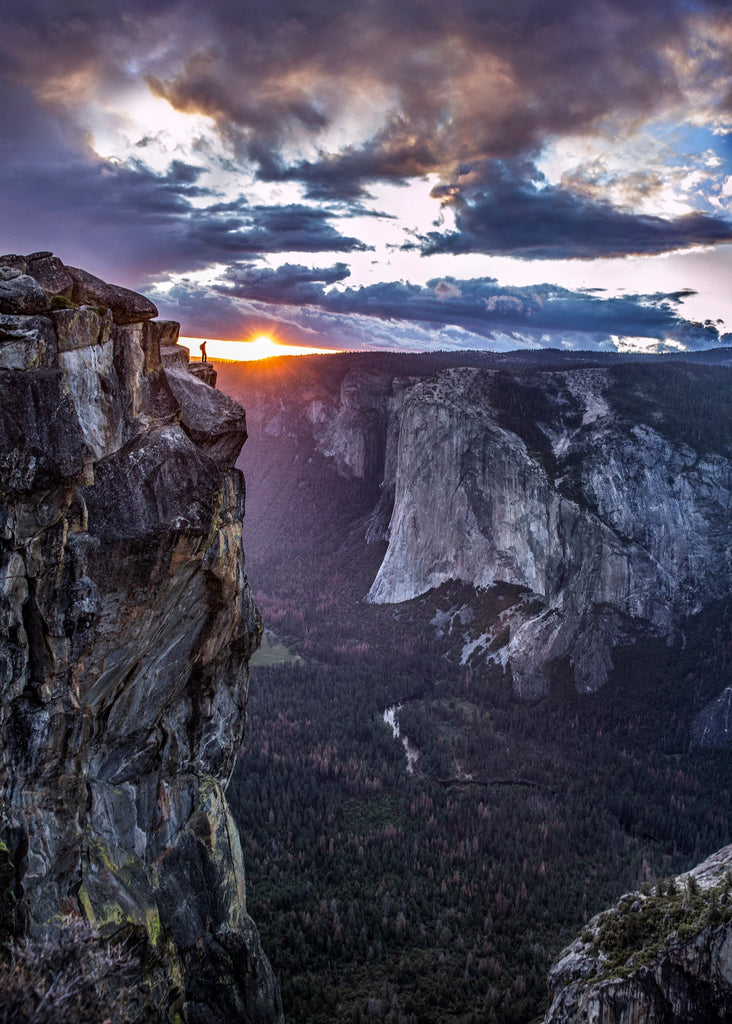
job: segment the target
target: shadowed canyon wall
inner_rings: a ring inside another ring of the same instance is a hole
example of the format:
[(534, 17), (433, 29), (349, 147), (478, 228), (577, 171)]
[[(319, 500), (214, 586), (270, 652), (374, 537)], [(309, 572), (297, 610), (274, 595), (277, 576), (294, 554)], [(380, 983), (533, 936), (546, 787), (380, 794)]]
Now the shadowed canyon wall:
[(262, 624), (246, 579), (241, 539), (245, 482), (233, 464), (246, 437), (244, 409), (188, 372), (186, 350), (176, 347), (178, 324), (154, 321), (157, 311), (147, 299), (63, 264), (49, 253), (0, 257), (0, 649), (0, 855), (9, 870), (15, 934), (37, 931), (60, 914), (81, 913), (107, 936), (131, 930), (147, 945), (149, 967), (141, 984), (143, 1011), (160, 1020), (276, 1022), (282, 1019), (277, 987), (246, 909), (244, 875), (238, 835), (224, 794), (244, 732), (249, 656), (259, 642)]

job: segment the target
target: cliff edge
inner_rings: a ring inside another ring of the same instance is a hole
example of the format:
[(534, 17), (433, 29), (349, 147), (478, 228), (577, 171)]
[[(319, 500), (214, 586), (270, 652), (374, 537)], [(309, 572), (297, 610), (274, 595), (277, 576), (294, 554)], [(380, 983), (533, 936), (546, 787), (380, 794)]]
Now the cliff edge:
[(106, 936), (133, 934), (147, 951), (137, 999), (145, 1020), (281, 1022), (279, 992), (246, 909), (242, 854), (224, 793), (244, 732), (249, 657), (259, 640), (262, 625), (245, 576), (241, 536), (245, 484), (233, 464), (247, 435), (243, 408), (186, 371), (186, 351), (177, 345), (178, 324), (153, 320), (158, 311), (148, 299), (65, 265), (50, 253), (0, 257), (0, 854), (14, 936), (40, 931), (60, 915), (82, 915)]
[(543, 1024), (635, 1024), (706, 1024), (732, 1018), (732, 845), (722, 849), (685, 875), (660, 881), (652, 891), (625, 895), (616, 906), (592, 919), (581, 937), (563, 952), (549, 974), (552, 1002)]

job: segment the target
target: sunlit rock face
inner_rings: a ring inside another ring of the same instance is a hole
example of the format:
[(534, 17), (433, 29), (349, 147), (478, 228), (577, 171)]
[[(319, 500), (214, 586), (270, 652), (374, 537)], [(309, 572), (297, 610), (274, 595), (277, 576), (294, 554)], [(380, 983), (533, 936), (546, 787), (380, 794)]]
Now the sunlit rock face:
[[(169, 1011), (190, 1022), (280, 1021), (278, 989), (246, 909), (242, 854), (224, 793), (244, 731), (249, 656), (258, 643), (262, 625), (244, 573), (241, 527), (244, 510), (243, 478), (232, 465), (246, 436), (244, 412), (239, 405), (193, 378), (187, 381), (179, 352), (169, 378), (161, 359), (161, 341), (169, 352), (177, 337), (177, 325), (152, 321), (154, 306), (142, 297), (67, 268), (48, 254), (0, 259), (10, 286), (40, 267), (38, 282), (46, 307), (24, 281), (16, 289), (18, 308), (5, 297), (0, 324), (0, 695), (0, 848), (13, 869), (11, 892), (17, 933), (38, 928), (60, 913), (81, 912), (110, 936), (131, 925), (148, 945), (151, 967), (143, 985), (152, 1020), (167, 1019)], [(95, 306), (77, 305), (73, 298), (82, 287), (93, 293)]]
[(732, 865), (732, 847), (723, 848), (687, 874), (674, 879), (673, 892), (625, 895), (616, 907), (591, 920), (581, 938), (565, 949), (549, 973), (551, 1003), (543, 1024), (709, 1024), (713, 1021), (728, 1021), (732, 1014), (732, 924), (729, 920), (728, 881)]
[(702, 602), (728, 593), (730, 579), (729, 512), (732, 502), (732, 466), (721, 454), (702, 457), (687, 445), (670, 443), (647, 422), (621, 425), (605, 395), (611, 382), (605, 370), (580, 370), (536, 376), (532, 383), (542, 407), (533, 424), (535, 437), (508, 427), (504, 408), (496, 407), (496, 380), (491, 372), (460, 367), (414, 385), (401, 406), (398, 431), (390, 431), (397, 451), (385, 459), (396, 466), (388, 550), (367, 599), (383, 603), (406, 601), (448, 580), (461, 580), (482, 588), (501, 582), (524, 586), (533, 598), (532, 614), (516, 615), (510, 626), (510, 638), (499, 657), (511, 667), (515, 688), (526, 697), (541, 694), (548, 684), (546, 665), (559, 658), (568, 658), (579, 689), (595, 689), (607, 679), (613, 644), (637, 622), (657, 635), (668, 635), (678, 617), (700, 610)]

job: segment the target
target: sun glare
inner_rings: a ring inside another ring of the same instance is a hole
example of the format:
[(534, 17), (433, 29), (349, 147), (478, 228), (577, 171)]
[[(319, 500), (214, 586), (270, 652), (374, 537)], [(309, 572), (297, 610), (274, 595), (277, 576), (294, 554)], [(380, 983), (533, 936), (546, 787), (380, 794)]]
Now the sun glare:
[(207, 358), (234, 361), (254, 361), (279, 356), (318, 354), (329, 354), (337, 350), (291, 345), (277, 342), (268, 335), (261, 334), (249, 340), (231, 341), (185, 337), (179, 338), (179, 343), (188, 348), (193, 359), (200, 358), (201, 344), (205, 341)]

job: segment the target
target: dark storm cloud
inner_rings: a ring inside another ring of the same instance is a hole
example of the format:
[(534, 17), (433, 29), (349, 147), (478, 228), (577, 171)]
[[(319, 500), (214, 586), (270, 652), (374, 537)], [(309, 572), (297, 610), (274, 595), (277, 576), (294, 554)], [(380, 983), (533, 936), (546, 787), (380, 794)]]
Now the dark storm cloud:
[[(692, 13), (721, 17), (719, 5), (645, 0), (530, 0), (509, 4), (457, 0), (449, 5), (433, 0), (370, 3), (356, 8), (328, 1), (314, 5), (282, 4), (258, 10), (251, 22), (232, 16), (227, 40), (217, 38), (215, 4), (207, 23), (218, 45), (194, 56), (182, 70), (156, 79), (158, 90), (180, 109), (202, 111), (214, 118), (239, 152), (256, 163), (263, 180), (301, 182), (311, 199), (348, 201), (365, 195), (379, 181), (396, 183), (434, 171), (450, 182), (461, 162), (509, 160), (539, 151), (549, 138), (593, 132), (600, 122), (630, 123), (668, 111), (681, 97), (689, 48)], [(432, 239), (432, 251), (546, 252), (546, 239), (533, 239), (521, 222), (513, 245), (509, 203), (518, 197), (526, 213), (548, 218), (548, 231), (566, 236), (566, 245), (557, 244), (557, 253), (564, 256), (664, 251), (728, 237), (726, 226), (703, 216), (669, 222), (637, 218), (630, 212), (578, 198), (569, 190), (556, 190), (530, 209), (518, 182), (519, 195), (491, 195), (489, 208), (465, 196), (464, 229), (448, 239)], [(329, 150), (324, 130), (342, 119), (369, 91), (379, 98), (384, 114), (369, 138)], [(705, 84), (709, 105), (721, 110), (720, 85), (730, 68), (730, 56), (723, 46), (695, 46), (695, 81)], [(282, 144), (294, 140), (315, 142), (318, 153), (301, 158)], [(595, 244), (584, 245), (582, 219), (587, 214), (599, 236)], [(496, 217), (503, 231), (485, 232), (486, 214)], [(252, 44), (255, 32), (263, 45)]]
[(492, 279), (459, 280), (452, 278), (435, 279), (423, 287), (402, 282), (383, 283), (361, 288), (332, 289), (328, 286), (347, 277), (345, 265), (338, 264), (329, 270), (309, 270), (305, 267), (286, 265), (277, 270), (241, 265), (229, 269), (228, 283), (215, 288), (224, 297), (279, 307), (311, 307), (303, 313), (311, 320), (314, 311), (346, 318), (361, 317), (438, 329), (454, 327), (489, 340), (503, 334), (514, 334), (550, 346), (572, 335), (583, 335), (589, 344), (606, 344), (612, 336), (636, 336), (663, 341), (678, 341), (688, 348), (706, 347), (720, 340), (715, 325), (694, 323), (681, 317), (677, 308), (690, 291), (604, 298), (591, 291), (573, 291), (552, 285), (509, 288), (500, 286)]
[[(139, 161), (126, 164), (101, 159), (77, 147), (79, 139), (67, 137), (59, 120), (38, 105), (25, 87), (13, 86), (4, 92), (9, 115), (0, 120), (0, 154), (2, 158), (0, 201), (2, 251), (53, 248), (66, 263), (94, 267), (98, 273), (134, 286), (142, 286), (145, 278), (160, 273), (190, 270), (252, 254), (279, 252), (351, 252), (368, 248), (360, 239), (341, 235), (331, 224), (329, 211), (295, 204), (274, 207), (249, 204), (243, 199), (222, 204), (212, 191), (198, 185), (202, 168), (174, 159), (165, 174), (156, 174)], [(207, 205), (193, 205), (192, 200), (207, 200)]]
[(222, 248), (222, 252), (235, 253), (317, 252), (326, 251), (350, 252), (367, 250), (371, 247), (353, 237), (342, 236), (329, 222), (330, 214), (327, 210), (316, 209), (299, 204), (276, 206), (249, 206), (244, 200), (235, 203), (219, 204), (210, 207), (204, 212), (211, 222), (210, 230), (218, 233), (223, 229), (230, 234), (230, 249)]
[[(672, 98), (679, 89), (670, 54), (686, 43), (687, 8), (682, 2), (651, 0), (525, 0), (510, 4), (456, 0), (448, 6), (439, 0), (377, 0), (367, 5), (344, 5), (338, 0), (325, 0), (317, 4), (274, 3), (252, 12), (250, 4), (212, 3), (195, 20), (199, 44), (176, 73), (154, 75), (156, 89), (180, 109), (201, 111), (219, 121), (226, 131), (240, 131), (243, 146), (251, 132), (275, 144), (300, 127), (310, 132), (324, 127), (337, 117), (355, 91), (387, 87), (386, 127), (365, 147), (363, 168), (357, 152), (339, 164), (344, 179), (388, 174), (400, 177), (413, 173), (415, 164), (430, 168), (446, 158), (458, 160), (481, 154), (500, 156), (527, 150), (554, 132), (581, 131), (609, 112), (640, 116)], [(412, 136), (417, 145), (397, 145)], [(301, 164), (311, 174), (316, 163)], [(333, 167), (327, 157), (322, 168)]]
[(409, 127), (392, 118), (388, 126), (366, 144), (357, 149), (347, 148), (344, 152), (323, 156), (318, 162), (304, 160), (289, 167), (271, 153), (261, 156), (259, 163), (259, 176), (262, 181), (294, 181), (305, 185), (307, 197), (316, 200), (350, 202), (369, 195), (368, 186), (379, 181), (386, 181), (397, 185), (405, 183), (408, 178), (423, 175), (440, 165), (441, 160), (430, 138), (418, 138), (410, 133)]
[[(295, 176), (316, 194), (356, 195), (369, 180), (397, 180), (478, 158), (506, 158), (537, 149), (550, 136), (588, 131), (604, 117), (641, 118), (669, 106), (681, 89), (675, 55), (687, 52), (690, 33), (689, 5), (682, 0), (521, 0), (510, 4), (472, 0), (374, 0), (367, 4), (343, 4), (341, 0), (295, 3), (288, 0), (242, 4), (237, 0), (147, 2), (61, 5), (29, 0), (16, 18), (9, 13), (3, 24), (9, 72), (17, 79), (56, 86), (55, 101), (62, 106), (71, 90), (82, 88), (84, 76), (119, 85), (140, 74), (179, 110), (209, 115), (238, 152), (259, 161), (264, 177)], [(341, 152), (322, 151), (316, 158), (285, 157), (283, 147), (319, 140), (322, 132), (357, 108), (368, 108), (370, 93), (384, 115), (369, 139)], [(724, 47), (700, 60), (697, 77), (713, 88), (724, 69)], [(699, 3), (694, 10), (714, 12), (718, 4)]]
[(289, 305), (319, 304), (324, 298), (323, 288), (346, 279), (351, 273), (345, 263), (338, 263), (331, 268), (315, 269), (297, 265), (286, 264), (275, 270), (268, 267), (254, 267), (240, 264), (230, 267), (225, 276), (227, 282), (219, 287), (219, 291), (228, 296), (250, 298), (265, 302)]
[(531, 259), (586, 259), (637, 254), (651, 254), (732, 240), (732, 222), (699, 212), (670, 219), (654, 216), (630, 214), (609, 204), (564, 188), (550, 186), (529, 161), (494, 161), (469, 170), (471, 183), (464, 187), (458, 183), (433, 189), (433, 195), (454, 210), (456, 231), (431, 232), (420, 242), (422, 254), (447, 253), (491, 253)]
[[(206, 114), (228, 148), (232, 168), (254, 169), (262, 180), (301, 184), (310, 202), (340, 202), (358, 214), (358, 200), (378, 185), (435, 173), (443, 183), (441, 195), (456, 211), (456, 231), (434, 232), (419, 242), (423, 252), (496, 252), (527, 257), (617, 255), (660, 252), (730, 239), (728, 223), (701, 213), (671, 220), (635, 216), (570, 187), (537, 187), (532, 163), (547, 142), (566, 134), (581, 135), (669, 113), (691, 85), (710, 110), (721, 112), (730, 106), (730, 57), (724, 45), (725, 3), (666, 0), (393, 0), (344, 5), (342, 0), (208, 0), (113, 0), (29, 1), (3, 5), (0, 57), (3, 117), (0, 132), (0, 212), (6, 248), (54, 248), (68, 262), (87, 263), (106, 275), (140, 286), (146, 276), (185, 271), (265, 252), (351, 252), (365, 248), (364, 241), (338, 233), (327, 210), (290, 201), (281, 208), (222, 202), (200, 186), (198, 167), (175, 161), (166, 175), (156, 175), (142, 163), (122, 165), (99, 159), (89, 148), (83, 112), (92, 99), (118, 97), (121, 110), (129, 88), (143, 81), (181, 112)], [(155, 139), (158, 126), (150, 123), (137, 139), (141, 159)], [(700, 19), (720, 26), (698, 46), (693, 35)], [(457, 173), (471, 167), (469, 183)]]

